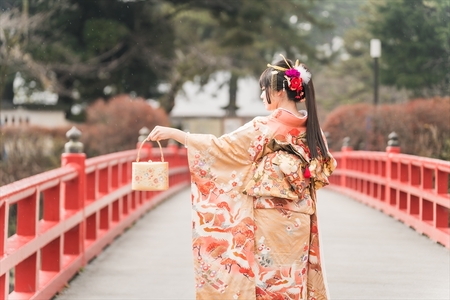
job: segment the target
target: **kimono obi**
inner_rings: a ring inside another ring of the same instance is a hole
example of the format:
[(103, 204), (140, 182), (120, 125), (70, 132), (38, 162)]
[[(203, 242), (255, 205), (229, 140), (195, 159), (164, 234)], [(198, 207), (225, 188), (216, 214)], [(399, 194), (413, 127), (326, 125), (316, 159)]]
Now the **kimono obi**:
[(297, 155), (283, 151), (276, 151), (266, 155), (253, 165), (253, 176), (244, 188), (244, 194), (254, 197), (254, 208), (276, 208), (289, 210), (303, 213), (312, 214), (315, 212), (315, 205), (310, 195), (310, 188), (311, 178), (305, 175), (305, 169), (309, 166), (301, 160)]
[(277, 209), (297, 212), (306, 214), (311, 215), (315, 213), (315, 204), (313, 200), (309, 197), (305, 199), (296, 201), (288, 199), (283, 198), (271, 197), (267, 197), (264, 196), (260, 197), (254, 197), (253, 203), (254, 209)]

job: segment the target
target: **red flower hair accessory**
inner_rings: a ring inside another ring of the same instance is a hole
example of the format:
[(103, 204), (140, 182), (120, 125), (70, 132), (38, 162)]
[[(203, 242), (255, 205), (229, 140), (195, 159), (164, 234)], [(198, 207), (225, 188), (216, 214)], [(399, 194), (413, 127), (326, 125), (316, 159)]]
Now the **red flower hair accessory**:
[(296, 99), (300, 99), (303, 94), (303, 88), (302, 84), (308, 84), (311, 78), (311, 73), (307, 70), (300, 64), (298, 59), (293, 67), (289, 64), (284, 56), (280, 54), (283, 58), (289, 67), (289, 69), (269, 64), (267, 66), (275, 69), (281, 71), (285, 72), (285, 78), (287, 83), (290, 90), (297, 92)]

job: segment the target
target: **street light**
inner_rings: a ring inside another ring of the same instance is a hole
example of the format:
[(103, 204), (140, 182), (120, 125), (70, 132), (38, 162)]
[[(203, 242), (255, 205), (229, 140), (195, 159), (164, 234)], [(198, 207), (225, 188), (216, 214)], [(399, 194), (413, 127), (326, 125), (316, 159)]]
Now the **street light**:
[(370, 42), (370, 56), (374, 58), (374, 105), (376, 106), (378, 103), (378, 58), (381, 57), (381, 41), (378, 39), (371, 39)]

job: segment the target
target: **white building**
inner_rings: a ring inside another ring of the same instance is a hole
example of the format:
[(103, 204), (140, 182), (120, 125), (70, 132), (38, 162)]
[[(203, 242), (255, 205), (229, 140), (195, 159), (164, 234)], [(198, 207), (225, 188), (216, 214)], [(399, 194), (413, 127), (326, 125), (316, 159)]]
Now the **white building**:
[(220, 72), (215, 74), (214, 78), (201, 88), (198, 83), (190, 82), (185, 83), (181, 92), (176, 96), (174, 108), (171, 113), (171, 118), (174, 124), (191, 133), (209, 133), (218, 136), (230, 132), (257, 116), (263, 116), (269, 114), (260, 98), (261, 91), (257, 80), (250, 77), (239, 79), (237, 97), (236, 101), (239, 108), (236, 113), (237, 117), (226, 117), (226, 111), (221, 107), (225, 107), (229, 101), (229, 87), (227, 83), (222, 85), (223, 82), (228, 82), (229, 74), (224, 72)]
[[(186, 82), (181, 90), (176, 97), (175, 101), (175, 105), (171, 113), (172, 124), (192, 133), (209, 133), (218, 136), (232, 131), (255, 117), (270, 114), (265, 109), (260, 96), (261, 91), (257, 80), (250, 77), (239, 79), (237, 97), (236, 101), (239, 108), (236, 113), (237, 117), (226, 117), (226, 112), (224, 108), (229, 102), (229, 91), (228, 80), (230, 75), (226, 72), (217, 72), (207, 84), (202, 87), (197, 83), (193, 82)], [(65, 113), (62, 111), (42, 109), (38, 110), (30, 110), (19, 107), (3, 108), (0, 111), (0, 126), (38, 126), (52, 128), (69, 125), (71, 123), (65, 119)]]
[[(58, 99), (58, 95), (49, 91), (41, 91), (36, 88), (36, 82), (32, 81), (28, 82), (22, 77), (20, 72), (16, 72), (13, 84), (14, 97), (12, 98), (13, 105), (6, 102), (1, 102), (0, 117), (0, 126), (8, 126), (13, 127), (30, 125), (51, 128), (69, 125), (69, 123), (65, 118), (65, 114), (63, 111), (51, 109), (45, 109), (46, 106), (51, 107), (57, 104)], [(26, 104), (38, 104), (40, 105), (39, 109), (34, 110), (26, 109), (20, 106)]]
[(11, 107), (11, 108), (2, 108), (0, 111), (0, 126), (7, 126), (11, 127), (24, 126), (37, 126), (50, 128), (54, 128), (68, 125), (72, 124), (66, 120), (64, 111), (50, 110), (30, 110), (19, 107), (15, 108)]

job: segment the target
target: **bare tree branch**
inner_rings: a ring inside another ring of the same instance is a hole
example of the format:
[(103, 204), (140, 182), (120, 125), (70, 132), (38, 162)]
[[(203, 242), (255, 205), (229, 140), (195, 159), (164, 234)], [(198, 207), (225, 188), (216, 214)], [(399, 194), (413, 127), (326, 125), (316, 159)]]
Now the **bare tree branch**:
[[(68, 74), (75, 76), (83, 76), (91, 78), (95, 77), (102, 73), (110, 72), (114, 70), (123, 64), (131, 58), (135, 52), (135, 48), (132, 48), (123, 54), (119, 57), (110, 61), (102, 63), (89, 63), (89, 60), (85, 63), (79, 63), (70, 65), (66, 64), (47, 64), (47, 67), (51, 70), (57, 73)], [(97, 59), (92, 60), (96, 61)]]

